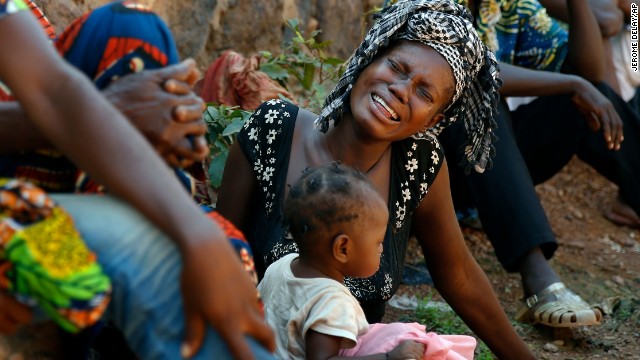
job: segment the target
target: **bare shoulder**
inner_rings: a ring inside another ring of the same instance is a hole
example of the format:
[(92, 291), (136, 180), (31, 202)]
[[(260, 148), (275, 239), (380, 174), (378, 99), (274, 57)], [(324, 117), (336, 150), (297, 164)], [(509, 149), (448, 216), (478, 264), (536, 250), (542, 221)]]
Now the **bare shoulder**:
[(300, 129), (305, 131), (313, 128), (315, 119), (317, 119), (318, 115), (304, 108), (300, 108), (297, 117), (296, 121), (296, 125), (298, 125)]

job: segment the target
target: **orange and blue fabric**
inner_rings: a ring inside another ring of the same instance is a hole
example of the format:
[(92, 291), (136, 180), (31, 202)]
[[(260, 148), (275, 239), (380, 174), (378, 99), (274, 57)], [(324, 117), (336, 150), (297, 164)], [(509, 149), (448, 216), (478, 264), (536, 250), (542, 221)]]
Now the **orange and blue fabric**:
[(7, 291), (19, 301), (30, 306), (38, 306), (56, 323), (62, 328), (70, 332), (77, 332), (96, 323), (101, 317), (109, 303), (111, 288), (110, 280), (103, 272), (94, 254), (88, 249), (78, 233), (70, 216), (39, 188), (18, 180), (0, 179), (0, 291)]
[[(179, 58), (175, 43), (168, 27), (160, 18), (147, 7), (132, 1), (122, 1), (108, 4), (98, 8), (77, 19), (55, 40), (55, 46), (65, 59), (92, 79), (99, 89), (103, 89), (120, 77), (147, 69), (154, 69), (177, 63)], [(81, 172), (65, 157), (56, 150), (44, 149), (36, 151), (32, 151), (0, 156), (0, 176), (20, 179), (31, 182), (49, 192), (103, 192), (104, 188)], [(41, 17), (42, 11), (31, 1), (32, 12), (40, 21), (45, 31), (52, 29), (45, 17)], [(191, 179), (182, 172), (178, 177), (188, 190), (192, 189)]]
[(41, 9), (31, 0), (27, 0), (27, 4), (30, 8), (31, 12), (36, 18), (39, 22), (48, 38), (53, 41), (55, 40), (56, 36), (55, 28), (52, 25)]
[(255, 285), (258, 285), (258, 278), (251, 248), (243, 233), (238, 229), (228, 220), (221, 215), (211, 207), (204, 205), (200, 207), (207, 215), (212, 220), (223, 230), (227, 238), (236, 251), (239, 256), (245, 270), (249, 275)]
[(177, 63), (179, 59), (176, 46), (169, 29), (163, 21), (147, 7), (132, 1), (111, 3), (86, 14), (72, 23), (59, 38), (56, 42), (56, 46), (60, 53), (72, 64), (90, 77), (99, 89), (103, 89), (113, 81), (122, 76), (147, 69), (154, 69)]

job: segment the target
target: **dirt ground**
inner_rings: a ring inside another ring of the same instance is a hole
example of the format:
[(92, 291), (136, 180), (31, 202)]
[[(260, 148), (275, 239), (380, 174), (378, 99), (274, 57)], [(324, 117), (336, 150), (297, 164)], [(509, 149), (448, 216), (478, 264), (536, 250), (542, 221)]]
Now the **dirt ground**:
[[(537, 188), (552, 225), (560, 246), (552, 262), (566, 284), (586, 300), (593, 303), (618, 299), (618, 307), (605, 317), (602, 326), (580, 328), (572, 330), (556, 331), (541, 327), (513, 323), (539, 359), (640, 359), (640, 231), (613, 225), (602, 216), (602, 212), (608, 208), (617, 191), (613, 185), (579, 161), (575, 159), (569, 166), (551, 180)], [(468, 244), (479, 263), (487, 273), (508, 315), (512, 318), (519, 307), (522, 295), (518, 275), (506, 273), (497, 262), (492, 248), (483, 232), (465, 228), (464, 233)], [(33, 326), (11, 338), (0, 338), (0, 359), (21, 360), (63, 359), (55, 330), (49, 325)], [(408, 286), (403, 285), (398, 293), (423, 297), (432, 290), (428, 285)], [(389, 306), (385, 321), (399, 320), (408, 313)], [(419, 261), (421, 254), (417, 244), (411, 245), (407, 261), (411, 263)]]
[[(617, 188), (576, 158), (564, 170), (549, 181), (536, 188), (560, 245), (551, 263), (566, 285), (590, 303), (606, 302), (609, 306), (616, 304), (612, 313), (605, 316), (601, 326), (577, 328), (573, 330), (555, 331), (539, 326), (522, 325), (514, 323), (519, 332), (539, 359), (640, 359), (640, 231), (614, 225), (602, 216), (603, 211), (608, 209), (617, 192)], [(465, 238), (476, 259), (488, 275), (508, 315), (512, 318), (520, 306), (522, 295), (519, 275), (506, 273), (498, 263), (491, 245), (482, 231), (464, 229)], [(428, 285), (410, 286), (403, 285), (398, 294), (423, 296), (431, 290)], [(422, 254), (417, 244), (413, 244), (407, 258), (407, 262), (418, 262)], [(385, 321), (397, 320), (407, 313), (389, 306)]]

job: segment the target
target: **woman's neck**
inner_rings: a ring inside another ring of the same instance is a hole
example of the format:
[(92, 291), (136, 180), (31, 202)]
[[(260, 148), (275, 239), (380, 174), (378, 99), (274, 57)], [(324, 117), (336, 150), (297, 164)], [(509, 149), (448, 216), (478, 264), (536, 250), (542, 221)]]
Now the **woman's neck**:
[(344, 164), (359, 170), (365, 174), (374, 169), (383, 157), (389, 153), (391, 143), (380, 141), (367, 141), (358, 135), (352, 125), (352, 122), (345, 119), (335, 127), (330, 128), (326, 134), (319, 132), (313, 132), (315, 133), (309, 147), (315, 154), (313, 161), (316, 165), (333, 161), (339, 161)]

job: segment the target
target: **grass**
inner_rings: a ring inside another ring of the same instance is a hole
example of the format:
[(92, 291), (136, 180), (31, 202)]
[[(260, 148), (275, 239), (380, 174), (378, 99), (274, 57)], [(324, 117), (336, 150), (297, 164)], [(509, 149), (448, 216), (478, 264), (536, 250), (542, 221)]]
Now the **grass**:
[(417, 322), (426, 326), (428, 330), (439, 334), (466, 335), (473, 336), (477, 339), (477, 344), (475, 352), (475, 359), (480, 360), (492, 360), (496, 359), (492, 353), (484, 343), (475, 336), (475, 335), (459, 317), (456, 313), (449, 308), (440, 306), (430, 306), (434, 303), (432, 292), (429, 292), (419, 303), (418, 307), (413, 315), (407, 315), (401, 320), (404, 322)]

